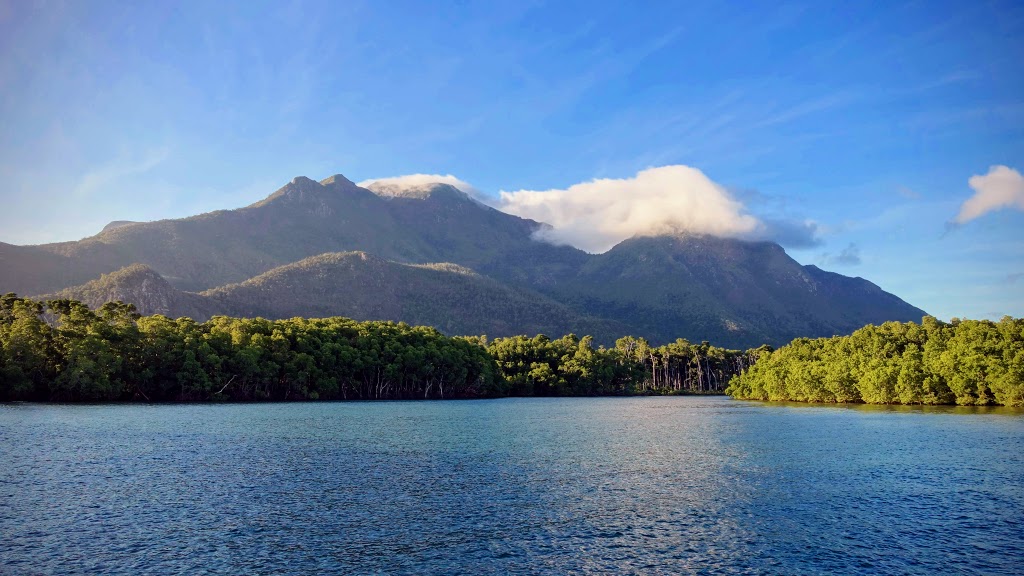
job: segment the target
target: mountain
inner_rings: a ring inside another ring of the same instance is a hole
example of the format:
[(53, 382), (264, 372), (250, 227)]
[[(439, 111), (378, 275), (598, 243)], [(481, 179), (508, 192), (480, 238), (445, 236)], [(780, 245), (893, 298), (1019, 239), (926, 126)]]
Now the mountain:
[(482, 204), (449, 184), (433, 184), (403, 187), (392, 185), (370, 184), (368, 189), (386, 199), (389, 212), (404, 230), (415, 234), (424, 253), (418, 262), (455, 262), (492, 277), (523, 286), (541, 286), (554, 284), (574, 274), (589, 256), (584, 252), (570, 246), (556, 246), (534, 240), (533, 235), (545, 225), (508, 214)]
[(574, 330), (610, 342), (629, 329), (612, 321), (586, 317), (536, 292), (513, 288), (454, 264), (401, 264), (384, 260), (363, 252), (326, 253), (274, 269), (249, 280), (198, 293), (177, 290), (152, 269), (140, 264), (130, 266), (80, 286), (69, 288), (41, 299), (72, 298), (96, 308), (113, 299), (135, 303), (140, 313), (190, 317), (203, 321), (215, 315), (271, 318), (344, 316), (359, 320), (388, 320), (434, 326), (449, 334), (508, 336), (524, 333), (564, 334)]
[[(214, 212), (189, 218), (107, 227), (97, 235), (80, 241), (38, 246), (33, 248), (58, 255), (89, 271), (77, 274), (62, 274), (59, 268), (44, 262), (32, 283), (22, 282), (20, 274), (11, 274), (12, 290), (27, 293), (47, 292), (66, 287), (69, 276), (79, 283), (135, 263), (145, 264), (156, 271), (175, 287), (186, 290), (201, 290), (247, 279), (273, 268), (315, 254), (346, 249), (364, 249), (389, 258), (416, 258), (418, 243), (403, 232), (385, 208), (383, 199), (339, 176), (320, 183), (301, 177), (295, 179), (262, 201), (241, 209)], [(4, 286), (9, 283), (5, 273)]]
[(421, 264), (403, 264), (384, 260), (363, 252), (323, 254), (272, 270), (245, 282), (207, 291), (202, 294), (215, 302), (223, 302), (231, 315), (282, 318), (300, 316), (343, 316), (359, 319), (381, 319), (433, 326), (449, 334), (503, 336), (525, 333), (563, 334), (575, 331), (582, 334), (593, 334), (604, 341), (612, 341), (629, 328), (618, 323), (586, 316), (531, 290), (512, 287), (458, 265), (447, 263)]
[(112, 221), (105, 226), (100, 232), (104, 232), (125, 226), (139, 223), (132, 221)]
[(797, 264), (776, 244), (684, 234), (627, 239), (604, 254), (591, 255), (570, 246), (556, 246), (533, 239), (545, 224), (503, 213), (444, 183), (413, 186), (374, 183), (362, 188), (338, 174), (319, 182), (299, 176), (260, 202), (242, 208), (155, 222), (113, 222), (96, 235), (79, 241), (33, 246), (0, 245), (0, 291), (27, 294), (81, 293), (90, 303), (116, 296), (136, 302), (143, 311), (204, 317), (214, 314), (285, 316), (343, 315), (430, 324), (452, 333), (593, 333), (606, 343), (628, 333), (665, 343), (678, 337), (735, 347), (783, 343), (795, 337), (843, 334), (870, 322), (919, 320), (925, 313), (868, 282)]
[(683, 234), (670, 236), (638, 237), (626, 240), (605, 253), (593, 256), (574, 278), (561, 284), (548, 295), (578, 310), (585, 309), (598, 316), (627, 323), (653, 340), (665, 341), (680, 337), (696, 341), (729, 342), (745, 346), (784, 342), (799, 336), (845, 334), (866, 324), (897, 320), (919, 320), (925, 313), (863, 279), (851, 278), (796, 263), (779, 245), (769, 242), (753, 242), (702, 235)]
[(136, 263), (148, 265), (178, 289), (198, 291), (245, 280), (279, 266), (321, 253), (360, 250), (391, 260), (410, 263), (455, 262), (487, 273), (530, 280), (553, 272), (543, 267), (537, 272), (530, 262), (521, 262), (518, 253), (556, 254), (556, 259), (586, 256), (576, 249), (538, 244), (530, 238), (540, 224), (485, 207), (448, 185), (433, 185), (433, 191), (416, 197), (381, 194), (359, 187), (339, 174), (318, 182), (300, 176), (261, 201), (240, 209), (218, 211), (182, 219), (127, 224), (115, 222), (96, 235), (79, 241), (33, 246), (0, 245), (0, 289), (25, 294), (52, 293)]
[(83, 285), (64, 289), (56, 293), (39, 296), (38, 300), (63, 299), (71, 299), (80, 301), (95, 309), (107, 302), (118, 300), (135, 304), (138, 311), (145, 315), (161, 314), (172, 317), (186, 316), (200, 320), (204, 320), (217, 313), (215, 304), (202, 295), (178, 290), (152, 269), (142, 264), (135, 264), (102, 276)]

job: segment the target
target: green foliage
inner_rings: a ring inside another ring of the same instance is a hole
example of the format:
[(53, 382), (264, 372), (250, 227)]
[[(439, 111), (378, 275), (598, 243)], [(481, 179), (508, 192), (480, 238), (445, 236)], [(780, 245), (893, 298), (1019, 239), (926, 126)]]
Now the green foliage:
[(999, 322), (966, 320), (945, 324), (932, 317), (925, 317), (920, 324), (889, 322), (878, 326), (868, 325), (849, 336), (815, 340), (798, 339), (766, 356), (732, 381), (725, 393), (744, 399), (804, 401), (811, 402), (862, 402), (876, 404), (943, 404), (1024, 406), (1024, 320), (1005, 317)]
[(161, 315), (139, 316), (133, 306), (113, 301), (94, 311), (76, 300), (58, 299), (42, 303), (8, 294), (0, 298), (0, 400), (79, 401), (151, 400), (156, 401), (369, 399), (720, 393), (748, 399), (894, 404), (985, 404), (1024, 405), (1024, 320), (1005, 317), (999, 322), (964, 320), (946, 324), (926, 316), (922, 323), (869, 325), (845, 337), (797, 339), (776, 351), (767, 346), (740, 352), (680, 339), (657, 348), (632, 335), (618, 339), (613, 347), (595, 346), (593, 337), (570, 334), (554, 340), (544, 335), (499, 338), (446, 336), (435, 328), (380, 321), (362, 322), (344, 318), (268, 320), (217, 316), (201, 323), (184, 317), (174, 320)]
[(458, 398), (504, 395), (506, 387), (480, 340), (447, 337), (435, 329), (390, 322), (359, 322), (344, 318), (271, 320), (216, 317), (201, 324), (187, 318), (175, 320), (159, 315), (140, 317), (129, 304), (112, 303), (95, 312), (76, 300), (53, 300), (43, 304), (8, 294), (0, 299), (0, 400), (77, 401), (145, 400), (152, 401)]
[(582, 338), (570, 333), (555, 341), (542, 334), (535, 337), (519, 336), (495, 339), (487, 348), (508, 388), (508, 393), (515, 396), (580, 396), (648, 394), (721, 393), (730, 379), (752, 363), (764, 349), (742, 352), (714, 347), (705, 342), (695, 346), (683, 339), (660, 347), (651, 347), (646, 340), (629, 336), (619, 339), (613, 348), (595, 347), (590, 336)]
[(656, 348), (633, 336), (620, 339), (612, 349), (594, 345), (593, 337), (570, 334), (554, 341), (543, 335), (499, 338), (489, 342), (486, 337), (449, 337), (432, 328), (389, 322), (361, 322), (345, 318), (269, 320), (261, 318), (243, 319), (218, 316), (200, 324), (188, 318), (171, 319), (162, 315), (140, 316), (130, 304), (108, 303), (95, 312), (76, 300), (59, 299), (41, 303), (8, 294), (0, 299), (0, 400), (74, 401), (171, 401), (451, 398), (518, 396), (560, 396), (695, 393), (720, 393), (732, 376), (739, 373), (759, 356), (771, 353), (769, 348), (740, 352), (681, 340)]
[(462, 267), (451, 264), (412, 265), (388, 261), (360, 252), (322, 254), (274, 269), (244, 282), (198, 293), (177, 290), (156, 272), (144, 265), (133, 265), (86, 283), (39, 299), (72, 299), (80, 301), (95, 309), (120, 300), (131, 302), (146, 314), (162, 314), (172, 317), (187, 316), (201, 322), (218, 315), (285, 319), (298, 316), (313, 317), (343, 316), (359, 320), (389, 320), (432, 326), (450, 335), (484, 333), (496, 336), (508, 336), (523, 332), (561, 333), (577, 327), (608, 343), (626, 330), (612, 322), (589, 318), (529, 288), (510, 286)]

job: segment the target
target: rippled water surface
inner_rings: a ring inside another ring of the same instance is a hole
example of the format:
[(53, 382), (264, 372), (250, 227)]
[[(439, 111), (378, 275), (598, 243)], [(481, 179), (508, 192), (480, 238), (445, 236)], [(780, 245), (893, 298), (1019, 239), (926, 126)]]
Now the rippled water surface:
[(514, 399), (487, 401), (141, 406), (0, 405), (0, 573), (341, 573), (799, 573), (1010, 574), (1024, 571), (1024, 412), (1008, 410), (859, 408), (771, 405), (716, 398)]

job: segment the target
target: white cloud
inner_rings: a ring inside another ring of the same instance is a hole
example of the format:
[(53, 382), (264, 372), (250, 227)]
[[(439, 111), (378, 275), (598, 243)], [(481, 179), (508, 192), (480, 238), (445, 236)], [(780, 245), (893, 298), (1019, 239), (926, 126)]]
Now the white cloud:
[(479, 200), (484, 197), (479, 190), (468, 183), (450, 174), (446, 175), (432, 174), (411, 174), (402, 176), (365, 180), (356, 184), (364, 188), (372, 184), (403, 189), (438, 183), (448, 184), (458, 189), (471, 197)]
[(1024, 178), (1018, 171), (1002, 165), (992, 166), (987, 175), (973, 175), (968, 182), (969, 186), (975, 191), (974, 195), (963, 203), (953, 223), (959, 225), (979, 217), (989, 212), (1008, 207), (1014, 207), (1024, 211)]
[(91, 195), (125, 177), (145, 173), (162, 163), (169, 157), (169, 149), (163, 148), (149, 151), (140, 158), (130, 158), (122, 157), (101, 166), (94, 168), (83, 175), (74, 189), (74, 195), (81, 197)]
[(510, 214), (539, 221), (548, 225), (535, 235), (538, 240), (573, 246), (592, 253), (603, 252), (629, 237), (685, 232), (753, 240), (773, 240), (787, 247), (804, 248), (819, 245), (820, 227), (812, 221), (771, 218), (762, 219), (748, 213), (744, 204), (722, 186), (712, 181), (699, 170), (684, 165), (671, 165), (643, 170), (630, 179), (599, 179), (574, 185), (562, 190), (501, 192), (498, 199), (487, 195), (467, 182), (453, 175), (419, 174), (364, 180), (357, 185), (371, 187), (379, 192), (383, 189), (409, 190), (435, 183), (450, 184), (479, 202)]
[(560, 244), (568, 244), (592, 253), (604, 252), (623, 240), (637, 235), (646, 236), (677, 232), (687, 232), (748, 239), (774, 239), (784, 227), (788, 235), (801, 231), (795, 244), (812, 244), (816, 229), (813, 223), (803, 223), (798, 226), (783, 226), (780, 221), (766, 222), (748, 213), (744, 205), (730, 195), (724, 187), (714, 182), (697, 169), (680, 164), (643, 170), (634, 177), (625, 179), (599, 179), (574, 185), (562, 190), (501, 192), (498, 208), (503, 211), (549, 224), (551, 228), (544, 229), (538, 234), (539, 239)]

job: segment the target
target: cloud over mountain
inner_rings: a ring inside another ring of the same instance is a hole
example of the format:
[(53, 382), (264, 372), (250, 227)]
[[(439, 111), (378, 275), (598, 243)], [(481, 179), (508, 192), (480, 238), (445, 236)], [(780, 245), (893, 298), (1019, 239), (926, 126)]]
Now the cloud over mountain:
[(989, 212), (1008, 207), (1014, 207), (1020, 210), (1024, 210), (1024, 177), (1018, 171), (1003, 165), (992, 166), (987, 175), (974, 175), (968, 181), (969, 186), (975, 191), (974, 195), (962, 204), (957, 215), (953, 220), (953, 224), (960, 225), (975, 219)]
[(549, 224), (534, 236), (538, 240), (561, 245), (570, 245), (591, 253), (602, 253), (625, 239), (636, 236), (652, 236), (684, 232), (750, 240), (770, 240), (790, 248), (805, 248), (819, 245), (819, 226), (813, 221), (782, 218), (763, 218), (751, 214), (742, 200), (695, 168), (681, 164), (645, 169), (631, 178), (594, 180), (573, 185), (566, 189), (502, 191), (496, 200), (455, 175), (419, 174), (364, 180), (358, 185), (376, 190), (388, 189), (405, 190), (440, 183), (452, 185), (476, 200), (510, 214)]
[(482, 200), (482, 192), (468, 183), (452, 175), (428, 174), (418, 173), (400, 176), (365, 180), (358, 183), (358, 186), (365, 187), (373, 185), (402, 188), (409, 188), (423, 186), (436, 183), (449, 184), (475, 199)]
[(630, 179), (598, 179), (573, 185), (567, 188), (542, 191), (524, 190), (501, 193), (497, 208), (508, 213), (544, 222), (552, 226), (538, 233), (538, 239), (558, 244), (568, 244), (592, 253), (604, 252), (622, 240), (635, 236), (648, 236), (679, 232), (687, 232), (742, 239), (769, 239), (793, 246), (806, 246), (816, 244), (816, 227), (813, 223), (778, 220), (765, 221), (753, 215), (722, 186), (712, 181), (698, 169), (682, 165), (671, 165), (643, 170)]

